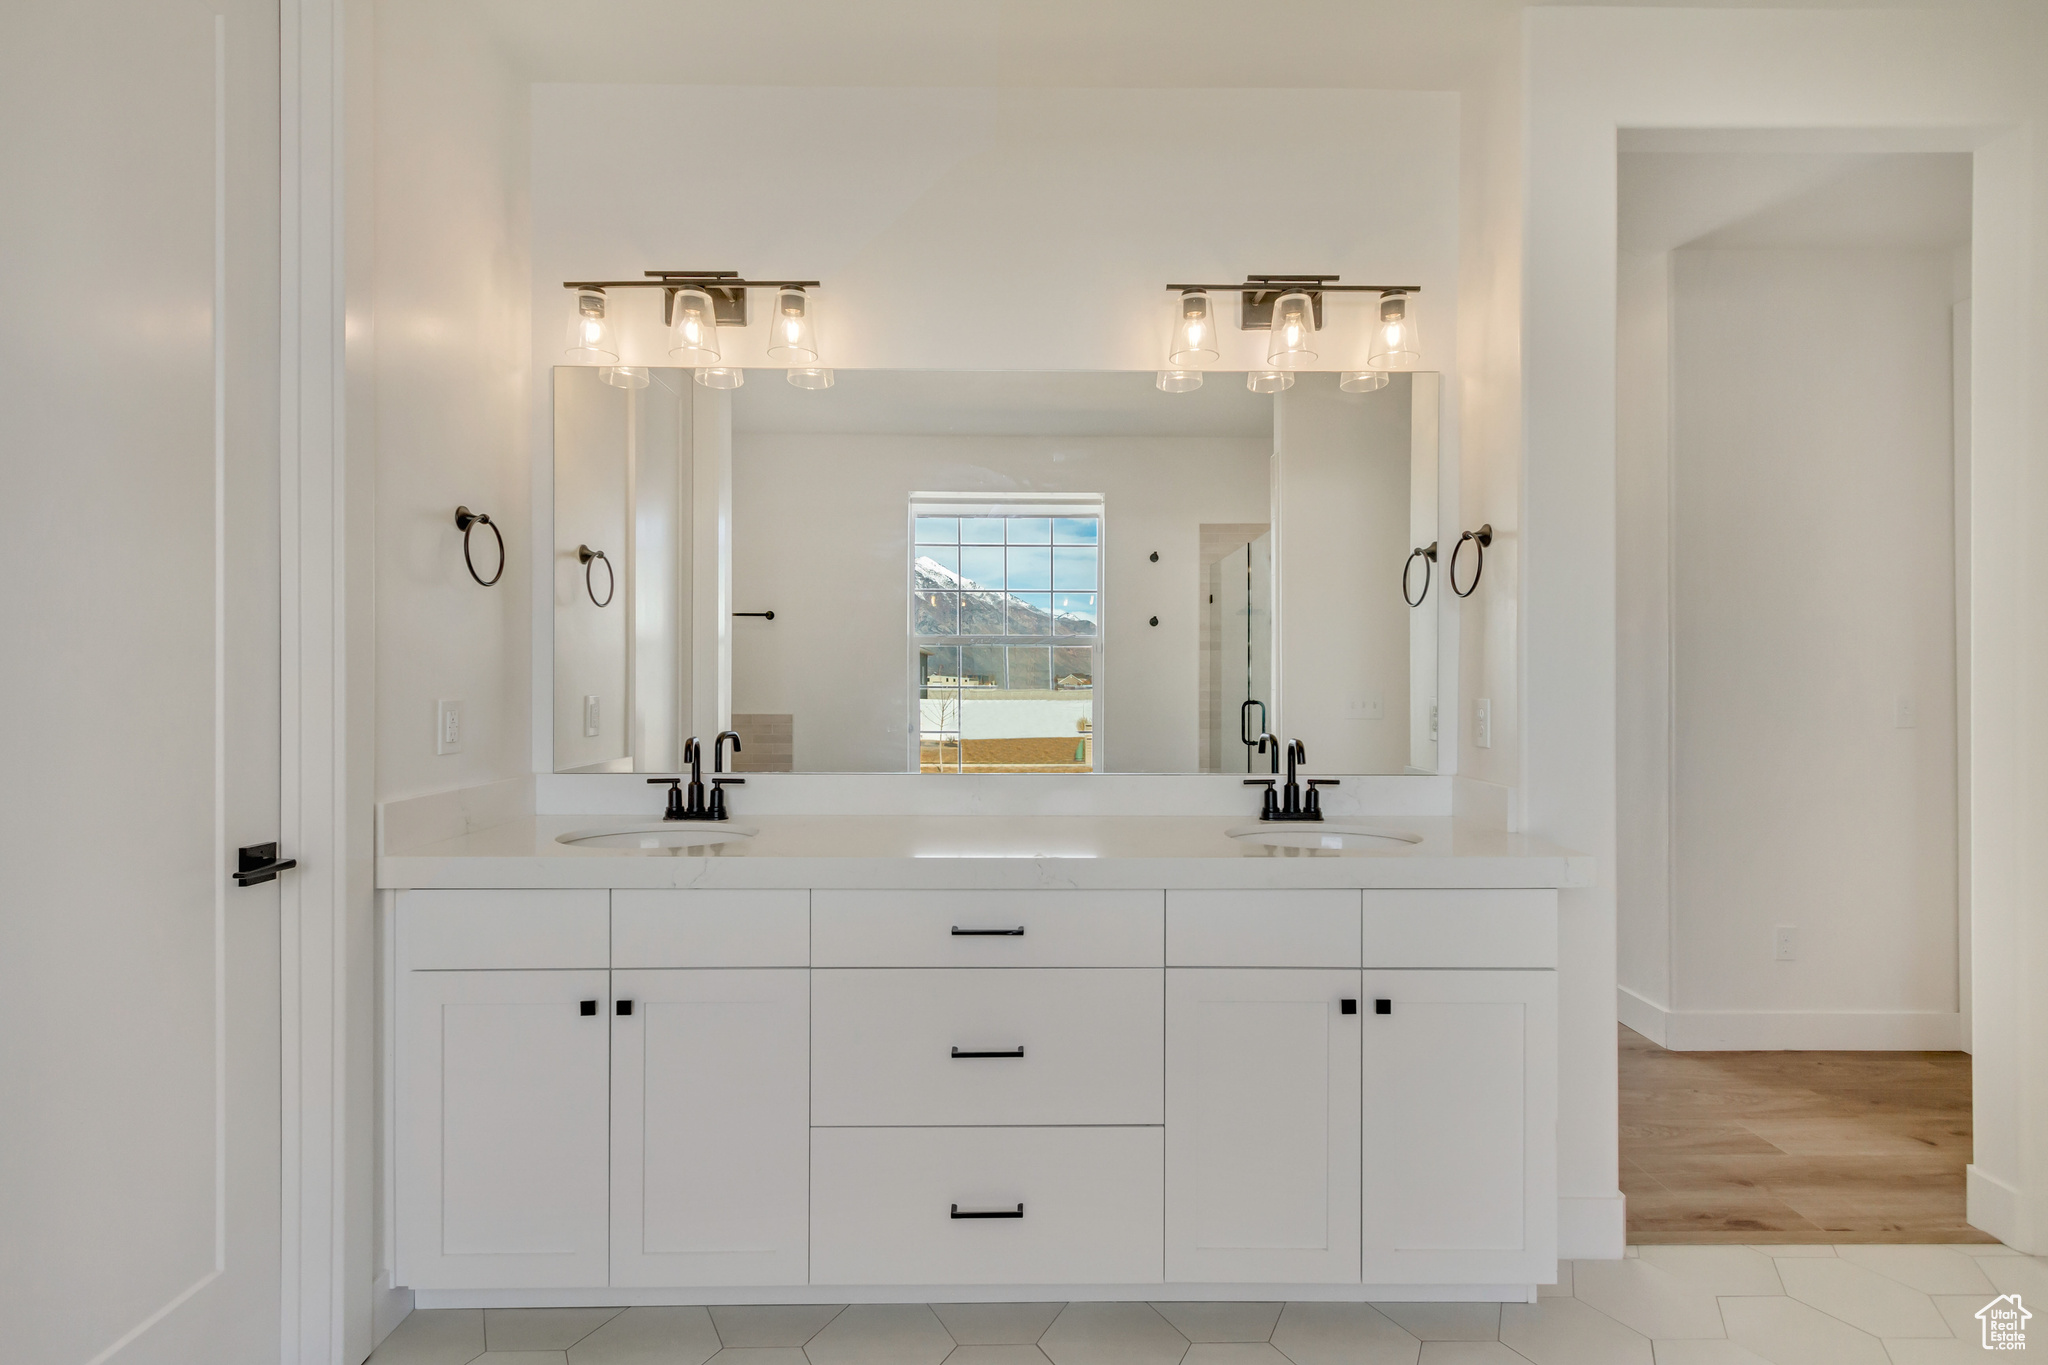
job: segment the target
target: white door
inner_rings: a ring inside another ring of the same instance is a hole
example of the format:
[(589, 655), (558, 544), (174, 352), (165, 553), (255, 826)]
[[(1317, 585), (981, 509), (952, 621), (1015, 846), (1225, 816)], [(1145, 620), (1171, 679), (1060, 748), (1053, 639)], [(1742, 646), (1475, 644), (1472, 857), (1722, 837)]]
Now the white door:
[(280, 1350), (278, 883), (233, 887), (234, 848), (278, 839), (278, 9), (249, 0), (18, 0), (0, 7), (0, 286), (10, 303), (0, 360), (0, 655), (0, 992), (0, 1361), (275, 1362)]
[(1167, 975), (1166, 1240), (1165, 1273), (1167, 1282), (1341, 1283), (1359, 1280), (1359, 1017), (1342, 1011), (1344, 999), (1358, 999), (1360, 975), (1356, 970), (1169, 969)]
[(507, 971), (406, 971), (400, 983), (398, 1234), (398, 1284), (422, 1288), (559, 1288), (604, 1286), (607, 1281), (608, 1094), (610, 1049), (608, 973), (602, 970)]
[(808, 972), (802, 969), (619, 970), (612, 975), (617, 1004), (613, 1024), (611, 1284), (652, 1287), (801, 1284), (808, 1279), (809, 1051)]
[(1363, 1279), (1370, 1284), (1437, 1283), (1458, 1279), (1511, 1283), (1547, 1280), (1554, 1270), (1555, 972), (1370, 970), (1364, 972), (1363, 1035), (1364, 1111)]

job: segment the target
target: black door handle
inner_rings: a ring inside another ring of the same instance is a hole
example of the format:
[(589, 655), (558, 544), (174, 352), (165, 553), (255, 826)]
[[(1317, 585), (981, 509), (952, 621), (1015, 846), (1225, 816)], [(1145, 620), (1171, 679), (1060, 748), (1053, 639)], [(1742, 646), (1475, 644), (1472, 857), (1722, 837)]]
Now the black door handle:
[(584, 1017), (592, 1017), (598, 1013), (598, 1001), (594, 999), (580, 1001), (579, 1014)]
[(1022, 1059), (1025, 1055), (1025, 1048), (1021, 1045), (1010, 1051), (964, 1051), (954, 1046), (951, 1051), (951, 1057), (955, 1059), (1000, 1058)]
[(631, 1016), (634, 1012), (634, 1002), (630, 999), (621, 999), (616, 1002), (615, 1008), (617, 1016)]
[(951, 928), (951, 936), (990, 936), (1021, 937), (1025, 935), (1025, 928), (1021, 926), (1011, 929), (964, 929), (956, 925)]
[(1345, 998), (1340, 1001), (1340, 1013), (1344, 1015), (1356, 1015), (1358, 1011), (1358, 1001), (1353, 998)]
[(295, 868), (297, 864), (296, 859), (278, 859), (278, 844), (272, 842), (242, 847), (238, 851), (238, 866), (232, 877), (238, 886), (245, 887), (275, 880), (278, 873)]
[(1024, 1215), (1024, 1206), (1021, 1201), (1014, 1210), (973, 1210), (963, 1211), (957, 1203), (951, 1205), (950, 1218), (956, 1220), (979, 1219), (1022, 1219)]
[(1392, 1011), (1392, 1003), (1390, 999), (1378, 998), (1375, 1002), (1375, 1015), (1390, 1015)]

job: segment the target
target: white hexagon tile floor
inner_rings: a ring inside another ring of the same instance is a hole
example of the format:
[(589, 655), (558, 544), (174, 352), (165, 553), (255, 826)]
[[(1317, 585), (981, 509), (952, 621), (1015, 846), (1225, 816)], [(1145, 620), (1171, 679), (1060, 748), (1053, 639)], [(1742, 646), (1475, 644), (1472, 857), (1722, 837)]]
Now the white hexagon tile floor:
[(1716, 1246), (1633, 1246), (1624, 1260), (1567, 1263), (1535, 1304), (1176, 1302), (842, 1305), (417, 1311), (370, 1358), (369, 1365), (1947, 1365), (1989, 1358), (1976, 1312), (2003, 1294), (2048, 1305), (2048, 1262), (1998, 1245)]

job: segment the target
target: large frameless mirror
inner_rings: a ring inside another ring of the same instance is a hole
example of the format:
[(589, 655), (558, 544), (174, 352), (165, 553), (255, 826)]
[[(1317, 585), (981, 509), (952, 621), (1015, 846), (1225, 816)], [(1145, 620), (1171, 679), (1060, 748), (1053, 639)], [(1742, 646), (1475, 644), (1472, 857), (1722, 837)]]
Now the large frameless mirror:
[(729, 391), (692, 383), (690, 370), (609, 371), (566, 366), (555, 371), (555, 758), (557, 771), (677, 772), (685, 736), (738, 732), (738, 771), (985, 773), (1265, 773), (1273, 756), (1255, 752), (1261, 733), (1303, 739), (1317, 771), (1396, 774), (1436, 772), (1437, 616), (1444, 575), (1415, 553), (1437, 542), (1437, 375), (1398, 373), (1372, 392), (1345, 392), (1336, 373), (1305, 373), (1280, 394), (1250, 393), (1240, 375), (1217, 373), (1193, 393), (1162, 393), (1148, 373), (839, 371), (834, 388), (804, 391), (763, 370)]

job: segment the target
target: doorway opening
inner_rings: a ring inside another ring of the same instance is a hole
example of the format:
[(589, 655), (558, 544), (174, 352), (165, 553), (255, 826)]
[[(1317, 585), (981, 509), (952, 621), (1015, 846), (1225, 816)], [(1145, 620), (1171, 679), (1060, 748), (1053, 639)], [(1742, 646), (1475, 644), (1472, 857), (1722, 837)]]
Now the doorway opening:
[(1738, 150), (1668, 134), (1624, 135), (1620, 152), (1617, 401), (1621, 1181), (1632, 1242), (1989, 1242), (1963, 1216), (1971, 1137), (1967, 759), (1970, 166), (1968, 154)]

